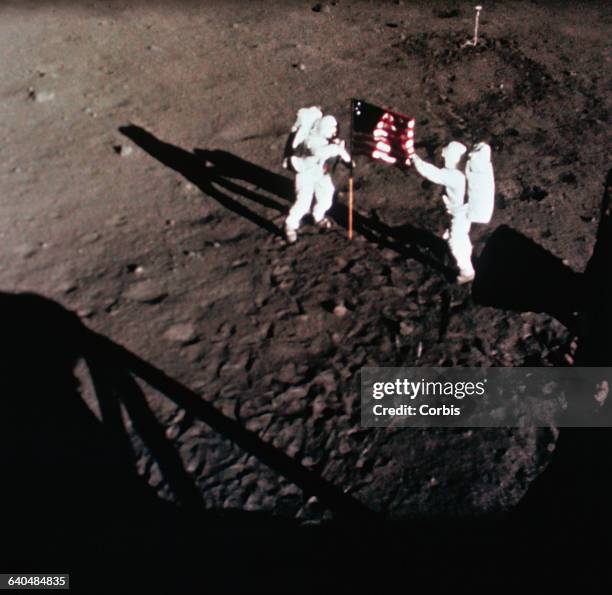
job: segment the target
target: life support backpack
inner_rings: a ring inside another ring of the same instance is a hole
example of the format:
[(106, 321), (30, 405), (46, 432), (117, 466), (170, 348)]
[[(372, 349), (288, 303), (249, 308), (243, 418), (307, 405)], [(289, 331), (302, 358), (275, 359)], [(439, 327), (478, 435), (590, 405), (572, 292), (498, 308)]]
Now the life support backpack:
[(318, 164), (322, 169), (324, 174), (334, 171), (340, 159), (339, 155), (335, 154), (321, 159), (320, 150), (340, 144), (344, 149), (344, 143), (339, 143), (335, 140), (339, 132), (339, 126), (335, 117), (330, 115), (323, 116), (321, 109), (315, 106), (298, 110), (296, 119), (286, 143), (283, 158), (283, 167), (297, 173)]
[(301, 108), (296, 115), (296, 119), (286, 143), (283, 155), (283, 167), (295, 171), (291, 163), (291, 157), (305, 157), (311, 155), (310, 151), (304, 146), (304, 142), (311, 132), (314, 126), (323, 116), (321, 109), (316, 106), (305, 108)]
[(468, 219), (472, 222), (486, 224), (490, 222), (493, 214), (495, 195), (495, 187), (493, 167), (491, 161), (491, 148), (487, 143), (479, 142), (468, 154), (465, 171), (467, 186)]

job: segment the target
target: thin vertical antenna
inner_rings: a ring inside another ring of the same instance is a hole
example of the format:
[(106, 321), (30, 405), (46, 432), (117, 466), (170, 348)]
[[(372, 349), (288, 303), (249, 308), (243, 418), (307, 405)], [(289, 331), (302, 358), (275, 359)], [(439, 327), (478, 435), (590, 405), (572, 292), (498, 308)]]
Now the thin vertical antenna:
[(475, 22), (474, 34), (473, 45), (476, 46), (478, 42), (478, 38), (479, 18), (480, 12), (483, 8), (480, 4), (475, 7), (476, 11)]

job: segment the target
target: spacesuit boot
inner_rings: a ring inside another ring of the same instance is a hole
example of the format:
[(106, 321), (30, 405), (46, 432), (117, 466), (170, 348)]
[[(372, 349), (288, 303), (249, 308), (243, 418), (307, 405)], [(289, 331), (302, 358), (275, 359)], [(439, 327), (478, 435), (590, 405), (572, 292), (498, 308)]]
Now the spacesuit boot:
[(298, 237), (297, 230), (289, 228), (286, 224), (285, 227), (284, 231), (285, 237), (285, 239), (288, 244), (292, 244), (296, 242)]

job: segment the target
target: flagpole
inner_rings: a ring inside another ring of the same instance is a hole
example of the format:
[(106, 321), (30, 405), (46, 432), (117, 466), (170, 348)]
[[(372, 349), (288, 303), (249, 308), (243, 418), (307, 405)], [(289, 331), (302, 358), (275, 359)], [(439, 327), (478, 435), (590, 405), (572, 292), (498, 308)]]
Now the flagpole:
[(351, 162), (350, 166), (349, 189), (349, 199), (348, 222), (348, 239), (352, 241), (353, 231), (353, 179), (354, 171), (353, 163), (354, 165), (353, 152), (353, 121), (354, 99), (351, 99), (350, 122), (350, 133), (349, 137)]
[(348, 227), (348, 236), (349, 240), (352, 240), (353, 230), (353, 175), (351, 171), (351, 176), (349, 179), (349, 204)]

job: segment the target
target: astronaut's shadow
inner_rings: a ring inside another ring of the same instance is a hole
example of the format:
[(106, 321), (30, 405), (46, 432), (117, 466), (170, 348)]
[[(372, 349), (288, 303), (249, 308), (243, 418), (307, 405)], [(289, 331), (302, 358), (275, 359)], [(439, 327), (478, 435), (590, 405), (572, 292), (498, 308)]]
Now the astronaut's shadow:
[(208, 151), (197, 149), (192, 153), (174, 145), (162, 141), (141, 127), (133, 125), (119, 127), (119, 131), (160, 162), (181, 174), (204, 193), (229, 210), (247, 219), (275, 236), (281, 236), (283, 231), (271, 221), (229, 194), (241, 196), (263, 207), (284, 213), (288, 210), (288, 205), (236, 183), (231, 178), (245, 180), (259, 188), (266, 190), (286, 200), (290, 200), (292, 190), (290, 181), (223, 151)]
[[(222, 185), (230, 191), (242, 193), (242, 189), (231, 183), (230, 179), (242, 180), (268, 193), (276, 196), (289, 203), (293, 201), (294, 189), (292, 180), (254, 164), (223, 150), (205, 150), (196, 148), (193, 153), (210, 167), (216, 183)], [(254, 197), (247, 192), (242, 195), (257, 201), (261, 204), (285, 213), (289, 204), (282, 204), (265, 197)]]

